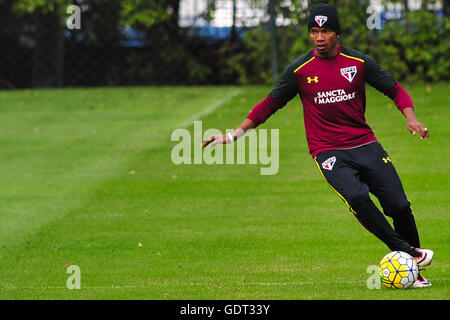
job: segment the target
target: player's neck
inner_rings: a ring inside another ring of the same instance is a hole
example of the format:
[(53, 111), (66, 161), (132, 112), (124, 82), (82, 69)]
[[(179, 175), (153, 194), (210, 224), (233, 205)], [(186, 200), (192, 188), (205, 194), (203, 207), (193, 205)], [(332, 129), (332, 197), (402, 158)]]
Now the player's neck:
[(314, 48), (315, 56), (316, 56), (320, 58), (328, 59), (337, 56), (340, 50), (339, 51), (340, 47), (338, 44), (329, 50), (324, 52), (320, 52), (315, 49)]

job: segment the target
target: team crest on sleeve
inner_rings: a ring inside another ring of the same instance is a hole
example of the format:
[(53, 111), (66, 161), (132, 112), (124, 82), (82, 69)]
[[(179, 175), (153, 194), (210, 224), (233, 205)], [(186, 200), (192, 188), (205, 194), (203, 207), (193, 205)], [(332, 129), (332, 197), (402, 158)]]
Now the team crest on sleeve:
[(329, 170), (331, 171), (336, 161), (336, 157), (334, 156), (332, 157), (331, 157), (327, 159), (322, 163), (322, 167), (327, 170)]
[(340, 69), (341, 73), (341, 75), (345, 78), (350, 82), (353, 80), (357, 72), (357, 70), (356, 66), (352, 66), (350, 67), (342, 68)]
[(316, 17), (315, 15), (315, 20), (319, 26), (319, 27), (323, 27), (322, 26), (327, 20), (327, 16), (317, 15)]

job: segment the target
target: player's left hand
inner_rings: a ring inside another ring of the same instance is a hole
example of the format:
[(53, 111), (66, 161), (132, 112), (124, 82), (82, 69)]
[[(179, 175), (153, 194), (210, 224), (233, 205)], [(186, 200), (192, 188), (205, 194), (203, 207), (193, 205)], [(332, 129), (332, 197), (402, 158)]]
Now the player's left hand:
[(428, 141), (429, 139), (430, 138), (428, 129), (420, 122), (417, 119), (407, 120), (407, 129), (410, 133), (414, 135), (418, 134), (419, 138), (422, 140), (424, 139)]

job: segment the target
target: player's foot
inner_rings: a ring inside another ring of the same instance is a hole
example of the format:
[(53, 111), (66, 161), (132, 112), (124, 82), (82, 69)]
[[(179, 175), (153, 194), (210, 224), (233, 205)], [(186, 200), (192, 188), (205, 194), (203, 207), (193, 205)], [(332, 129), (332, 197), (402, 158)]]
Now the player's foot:
[(419, 273), (417, 280), (414, 282), (412, 286), (415, 288), (419, 288), (430, 287), (432, 284), (424, 277)]
[(430, 265), (434, 256), (434, 252), (432, 250), (426, 249), (415, 248), (415, 251), (419, 253), (420, 255), (414, 258), (416, 262), (419, 267), (424, 267)]

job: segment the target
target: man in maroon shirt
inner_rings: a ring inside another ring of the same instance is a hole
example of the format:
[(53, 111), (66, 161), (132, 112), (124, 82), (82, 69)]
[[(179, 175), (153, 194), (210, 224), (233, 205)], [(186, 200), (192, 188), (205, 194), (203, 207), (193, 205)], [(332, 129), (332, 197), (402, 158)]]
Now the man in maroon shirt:
[[(364, 115), (366, 104), (365, 86), (366, 82), (393, 100), (396, 105), (406, 118), (408, 130), (422, 139), (429, 140), (429, 130), (416, 119), (412, 100), (408, 94), (391, 75), (378, 66), (372, 58), (359, 51), (342, 47), (338, 43), (340, 28), (337, 11), (333, 5), (319, 4), (310, 9), (308, 27), (314, 49), (295, 60), (285, 69), (278, 84), (267, 97), (255, 106), (237, 129), (231, 134), (214, 136), (203, 142), (202, 147), (219, 143), (230, 143), (238, 138), (248, 130), (255, 128), (299, 94), (303, 105), (306, 136), (310, 152), (317, 166), (331, 188), (339, 195), (362, 225), (382, 241), (393, 251), (398, 250), (406, 252), (414, 257), (419, 267), (429, 265), (434, 255), (433, 250), (421, 249), (414, 217), (400, 180), (387, 153), (377, 140)], [(369, 191), (378, 198), (385, 214), (393, 219), (394, 229), (369, 197)], [(420, 274), (414, 286), (423, 287), (432, 285)]]

